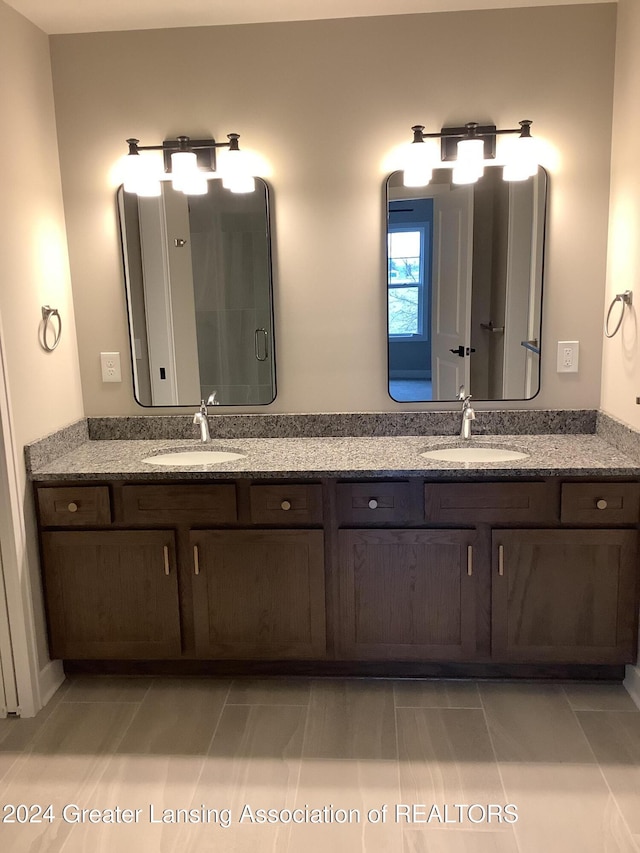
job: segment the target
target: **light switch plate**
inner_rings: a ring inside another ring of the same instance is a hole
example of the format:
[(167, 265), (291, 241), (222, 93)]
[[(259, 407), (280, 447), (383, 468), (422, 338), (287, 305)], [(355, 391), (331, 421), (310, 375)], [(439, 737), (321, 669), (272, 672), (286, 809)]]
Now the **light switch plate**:
[(557, 373), (577, 373), (579, 368), (579, 341), (558, 341), (557, 348)]
[(120, 356), (120, 352), (104, 352), (100, 354), (102, 377), (102, 382), (122, 382)]

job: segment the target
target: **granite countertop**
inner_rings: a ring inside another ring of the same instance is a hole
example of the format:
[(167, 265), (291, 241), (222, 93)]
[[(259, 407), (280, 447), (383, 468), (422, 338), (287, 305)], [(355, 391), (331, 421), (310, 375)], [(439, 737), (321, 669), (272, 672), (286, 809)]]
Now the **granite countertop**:
[[(468, 442), (452, 436), (409, 436), (334, 438), (254, 438), (213, 440), (209, 446), (194, 440), (89, 440), (54, 460), (33, 465), (28, 473), (33, 481), (91, 480), (198, 480), (237, 477), (263, 478), (374, 477), (378, 478), (416, 476), (451, 479), (484, 477), (488, 479), (551, 476), (625, 476), (640, 477), (640, 464), (617, 450), (597, 435), (583, 434), (553, 435), (519, 435), (475, 436)], [(454, 446), (500, 447), (527, 453), (530, 457), (513, 462), (471, 463), (456, 463), (426, 459), (419, 454), (429, 450)], [(166, 467), (145, 462), (145, 458), (174, 451), (199, 449), (224, 450), (242, 453), (245, 457), (233, 461), (206, 465)]]

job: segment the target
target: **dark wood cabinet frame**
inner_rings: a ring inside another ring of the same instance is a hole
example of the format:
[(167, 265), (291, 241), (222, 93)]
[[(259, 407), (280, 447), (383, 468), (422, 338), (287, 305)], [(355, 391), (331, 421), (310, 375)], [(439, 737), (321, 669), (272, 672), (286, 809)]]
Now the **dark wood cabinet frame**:
[(52, 656), (62, 658), (68, 671), (244, 674), (342, 674), (451, 677), (558, 677), (623, 678), (625, 664), (637, 660), (640, 484), (631, 480), (561, 478), (505, 481), (431, 481), (420, 478), (365, 480), (249, 480), (170, 482), (36, 482), (43, 575)]

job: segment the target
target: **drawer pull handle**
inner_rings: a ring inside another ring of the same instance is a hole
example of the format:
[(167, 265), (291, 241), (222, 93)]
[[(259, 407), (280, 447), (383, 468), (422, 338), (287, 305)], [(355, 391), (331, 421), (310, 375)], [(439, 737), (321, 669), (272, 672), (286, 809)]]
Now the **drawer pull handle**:
[(167, 577), (170, 573), (169, 554), (169, 549), (167, 545), (163, 546), (164, 558), (164, 572)]
[(499, 545), (498, 552), (498, 559), (499, 575), (504, 576), (504, 545)]
[(600, 499), (596, 501), (596, 506), (598, 510), (604, 510), (607, 508), (608, 504), (606, 500), (604, 499)]
[(291, 502), (288, 500), (283, 500), (280, 506), (283, 511), (287, 511), (291, 509)]
[(378, 506), (378, 500), (374, 498), (373, 498), (368, 501), (368, 507), (371, 509), (376, 509)]
[(473, 549), (472, 545), (467, 545), (467, 573), (470, 578), (473, 574)]
[(78, 504), (74, 502), (70, 502), (68, 505), (68, 511), (72, 513), (73, 513), (77, 512), (78, 508)]
[(198, 546), (194, 545), (193, 549), (194, 569), (194, 573), (196, 576), (200, 574), (199, 559), (199, 553)]

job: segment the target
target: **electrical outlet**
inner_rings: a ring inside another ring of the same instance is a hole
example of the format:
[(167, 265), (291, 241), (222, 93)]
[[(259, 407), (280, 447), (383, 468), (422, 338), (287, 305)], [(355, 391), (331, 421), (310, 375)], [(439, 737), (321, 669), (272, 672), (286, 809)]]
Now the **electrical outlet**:
[(116, 352), (102, 352), (100, 355), (102, 378), (102, 382), (122, 382), (121, 371), (120, 353)]
[(557, 348), (557, 373), (577, 373), (579, 364), (579, 341), (558, 341)]

